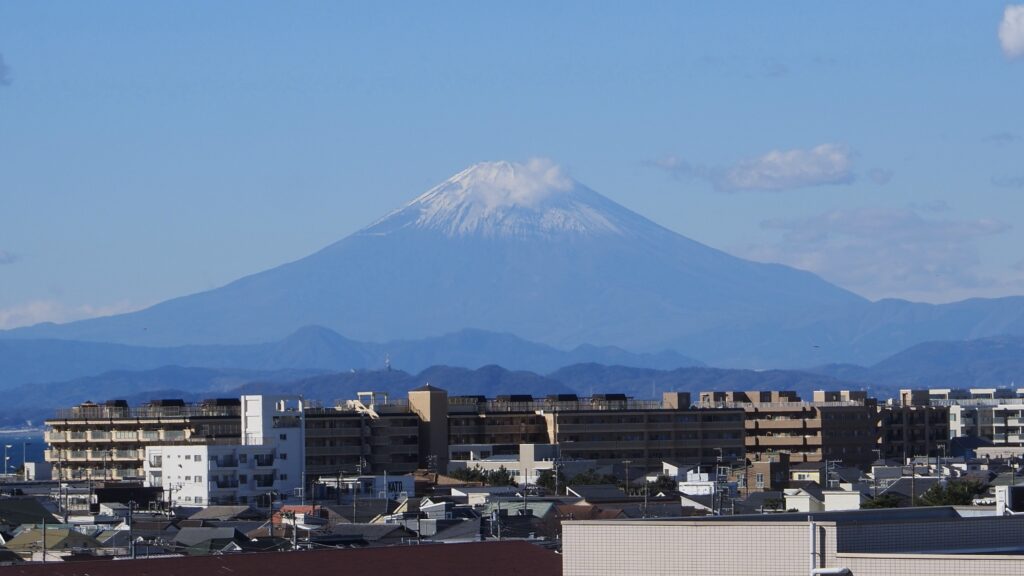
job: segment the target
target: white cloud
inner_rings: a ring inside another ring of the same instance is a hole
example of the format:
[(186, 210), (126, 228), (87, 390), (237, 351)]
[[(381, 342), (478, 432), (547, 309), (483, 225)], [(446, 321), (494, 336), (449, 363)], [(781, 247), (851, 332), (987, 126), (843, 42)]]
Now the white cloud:
[(26, 303), (20, 304), (6, 308), (0, 308), (0, 329), (8, 329), (46, 322), (62, 323), (85, 319), (129, 312), (142, 308), (127, 302), (121, 302), (100, 306), (86, 305), (70, 306), (54, 300), (34, 300)]
[(763, 222), (762, 227), (780, 232), (781, 236), (775, 243), (746, 247), (739, 250), (746, 257), (760, 261), (779, 262), (816, 273), (828, 280), (870, 298), (899, 297), (930, 301), (947, 301), (993, 289), (995, 281), (982, 273), (977, 240), (983, 237), (1000, 234), (1011, 228), (1007, 223), (992, 219), (952, 220), (927, 217), (912, 209), (862, 208), (835, 210), (802, 219), (776, 219)]
[(1003, 17), (998, 30), (998, 35), (1002, 49), (1005, 55), (1010, 58), (1016, 58), (1024, 56), (1024, 5), (1009, 5), (1005, 8)]
[(843, 146), (832, 144), (823, 144), (810, 149), (775, 150), (755, 159), (741, 162), (725, 171), (717, 185), (726, 191), (751, 190), (777, 191), (823, 185), (845, 184), (852, 182), (854, 178), (851, 168), (852, 163), (848, 150)]
[[(826, 185), (838, 185), (852, 183), (857, 178), (852, 169), (852, 155), (846, 147), (838, 144), (823, 144), (807, 149), (773, 150), (759, 157), (739, 162), (730, 167), (720, 168), (694, 164), (672, 155), (648, 164), (667, 171), (674, 175), (704, 179), (712, 183), (717, 190), (725, 192), (752, 191), (782, 191)], [(878, 176), (891, 178), (891, 174), (879, 173)]]

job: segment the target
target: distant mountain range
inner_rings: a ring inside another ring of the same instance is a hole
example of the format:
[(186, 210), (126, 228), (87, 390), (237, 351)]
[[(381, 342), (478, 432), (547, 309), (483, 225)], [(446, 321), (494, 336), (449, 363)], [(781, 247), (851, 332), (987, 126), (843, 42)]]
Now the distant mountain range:
[[(932, 342), (918, 345), (871, 366), (829, 365), (802, 371), (717, 369), (699, 366), (662, 369), (580, 362), (553, 370), (511, 370), (491, 364), (473, 368), (431, 366), (416, 370), (345, 370), (292, 368), (251, 370), (223, 367), (192, 367), (166, 366), (145, 370), (120, 370), (58, 382), (22, 384), (6, 390), (0, 408), (0, 425), (22, 425), (26, 419), (38, 422), (53, 415), (53, 410), (87, 400), (128, 399), (132, 404), (163, 397), (193, 400), (209, 397), (232, 397), (244, 393), (294, 393), (328, 402), (353, 398), (359, 390), (383, 391), (403, 397), (410, 389), (428, 383), (448, 389), (450, 393), (492, 396), (504, 393), (532, 394), (538, 397), (555, 393), (573, 392), (583, 395), (616, 391), (637, 398), (659, 398), (664, 391), (739, 390), (795, 390), (808, 399), (814, 389), (861, 389), (880, 399), (895, 397), (901, 388), (1024, 386), (1024, 337), (996, 337), (964, 342)], [(315, 333), (330, 341), (330, 332), (319, 329), (301, 331), (302, 350), (317, 349), (304, 339)], [(285, 355), (300, 364), (313, 360)], [(329, 359), (331, 346), (321, 349)]]
[(910, 388), (1024, 387), (1024, 337), (1002, 336), (968, 341), (940, 342), (929, 342), (917, 345), (868, 367), (841, 364), (824, 366), (809, 371), (845, 380), (850, 380), (885, 386), (891, 389)]
[(193, 346), (161, 348), (47, 339), (33, 340), (0, 340), (0, 389), (27, 383), (45, 383), (91, 376), (106, 372), (147, 370), (165, 366), (234, 370), (262, 373), (284, 370), (346, 371), (384, 368), (388, 360), (395, 367), (415, 373), (435, 364), (476, 368), (491, 364), (499, 364), (515, 370), (530, 370), (543, 373), (568, 365), (587, 362), (665, 369), (703, 365), (698, 361), (670, 351), (653, 354), (636, 354), (614, 347), (580, 346), (568, 351), (526, 341), (512, 335), (469, 330), (421, 340), (397, 341), (383, 344), (359, 342), (348, 339), (327, 328), (312, 326), (301, 329), (281, 341), (261, 344)]

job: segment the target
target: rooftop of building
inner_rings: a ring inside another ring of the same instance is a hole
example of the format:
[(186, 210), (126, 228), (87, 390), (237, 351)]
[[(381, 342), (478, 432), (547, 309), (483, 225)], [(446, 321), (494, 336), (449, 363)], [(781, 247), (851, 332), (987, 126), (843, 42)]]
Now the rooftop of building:
[(409, 546), (340, 550), (323, 550), (299, 552), (276, 552), (148, 559), (107, 562), (102, 561), (69, 563), (65, 565), (52, 564), (20, 565), (4, 569), (6, 574), (25, 576), (47, 575), (60, 576), (135, 576), (143, 573), (149, 576), (179, 576), (195, 574), (240, 574), (326, 576), (342, 573), (348, 576), (376, 576), (380, 574), (428, 576), (444, 576), (463, 572), (470, 566), (485, 566), (488, 574), (495, 576), (509, 576), (527, 574), (534, 576), (553, 576), (561, 574), (561, 557), (555, 553), (525, 542), (488, 542), (482, 543)]
[[(917, 507), (821, 512), (786, 512), (767, 514), (744, 514), (687, 518), (682, 520), (659, 520), (663, 522), (729, 522), (806, 523), (810, 520), (840, 524), (859, 523), (926, 522), (942, 520), (960, 520), (969, 521), (973, 519), (961, 516), (953, 506), (941, 506), (939, 507)], [(617, 522), (650, 522), (652, 519), (618, 519)]]

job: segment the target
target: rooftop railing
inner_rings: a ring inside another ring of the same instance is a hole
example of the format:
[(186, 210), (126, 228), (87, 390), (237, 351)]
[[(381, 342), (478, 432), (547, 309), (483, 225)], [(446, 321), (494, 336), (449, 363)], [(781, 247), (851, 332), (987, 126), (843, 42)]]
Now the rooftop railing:
[(818, 407), (862, 407), (866, 405), (864, 401), (858, 401), (851, 400), (847, 401), (810, 401), (788, 402), (767, 402), (761, 403), (739, 402), (708, 402), (698, 403), (696, 406), (700, 408), (729, 409), (745, 409), (749, 408), (772, 409), (785, 409), (798, 410), (803, 408)]
[(238, 417), (242, 414), (239, 406), (197, 405), (179, 406), (141, 406), (133, 407), (99, 406), (81, 406), (58, 409), (54, 419), (68, 420), (77, 419), (148, 419), (171, 418), (200, 417)]
[(545, 411), (549, 412), (566, 411), (614, 411), (659, 410), (664, 408), (659, 400), (637, 400), (633, 399), (617, 400), (592, 400), (588, 398), (572, 401), (562, 401), (539, 399), (528, 401), (481, 400), (473, 398), (449, 397), (449, 406), (466, 407), (475, 407), (481, 412), (497, 413), (508, 412), (532, 412)]

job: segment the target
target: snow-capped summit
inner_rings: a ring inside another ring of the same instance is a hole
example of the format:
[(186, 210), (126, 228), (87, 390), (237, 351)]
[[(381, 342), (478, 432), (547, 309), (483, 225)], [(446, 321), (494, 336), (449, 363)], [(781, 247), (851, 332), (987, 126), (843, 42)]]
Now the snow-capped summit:
[(564, 232), (586, 235), (622, 233), (623, 220), (628, 218), (628, 211), (568, 177), (559, 166), (547, 160), (535, 159), (524, 163), (502, 161), (478, 163), (455, 175), (367, 228), (363, 233), (372, 235), (387, 234), (409, 227), (438, 231), (450, 237), (477, 235), (488, 237), (542, 237)]

